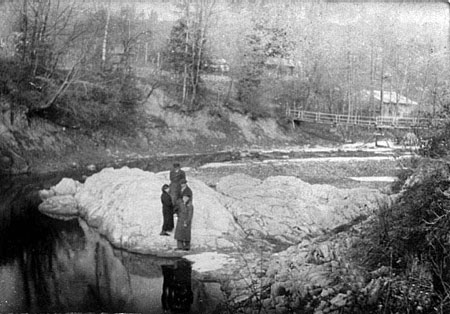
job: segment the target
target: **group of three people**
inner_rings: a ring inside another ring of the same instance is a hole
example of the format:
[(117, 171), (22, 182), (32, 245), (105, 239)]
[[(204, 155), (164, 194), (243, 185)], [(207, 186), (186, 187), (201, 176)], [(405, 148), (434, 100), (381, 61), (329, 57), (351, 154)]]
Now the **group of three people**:
[(193, 197), (192, 190), (187, 185), (186, 174), (181, 168), (179, 163), (174, 163), (172, 168), (169, 173), (170, 185), (164, 184), (162, 188), (161, 200), (163, 208), (163, 225), (160, 235), (167, 236), (174, 228), (174, 214), (178, 215), (174, 238), (177, 240), (177, 250), (190, 250), (191, 234), (191, 227), (193, 215)]

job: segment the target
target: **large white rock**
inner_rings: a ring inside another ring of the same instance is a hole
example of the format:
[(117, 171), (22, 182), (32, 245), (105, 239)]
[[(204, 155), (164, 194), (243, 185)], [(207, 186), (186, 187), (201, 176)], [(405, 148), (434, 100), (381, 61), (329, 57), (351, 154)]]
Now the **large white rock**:
[[(79, 212), (78, 204), (76, 200), (73, 196), (68, 194), (66, 195), (54, 195), (50, 197), (46, 196), (46, 200), (39, 206), (40, 211), (45, 213), (50, 216), (53, 217), (65, 220), (71, 219), (79, 216), (80, 210)], [(47, 193), (40, 193), (41, 197)]]
[[(120, 169), (106, 168), (86, 179), (85, 184), (69, 184), (65, 178), (65, 185), (77, 186), (73, 204), (67, 200), (73, 197), (67, 195), (63, 197), (59, 194), (45, 199), (39, 208), (43, 212), (53, 216), (63, 216), (64, 212), (71, 216), (77, 211), (81, 217), (107, 237), (114, 245), (138, 251), (146, 252), (166, 250), (176, 247), (176, 242), (173, 237), (159, 236), (163, 221), (160, 197), (161, 193), (161, 186), (169, 181), (167, 172), (155, 174), (135, 168), (132, 169), (125, 167)], [(194, 192), (194, 215), (192, 229), (192, 248), (213, 248), (234, 246), (234, 242), (242, 232), (235, 223), (233, 217), (222, 204), (222, 196), (200, 181), (190, 178), (188, 184)], [(58, 204), (58, 200), (64, 200), (62, 204)], [(72, 188), (66, 191), (73, 192)], [(70, 203), (73, 208), (68, 208)]]
[[(373, 189), (340, 189), (327, 185), (312, 185), (294, 177), (280, 176), (259, 180), (243, 174), (235, 174), (223, 178), (219, 181), (215, 190), (198, 180), (188, 177), (189, 184), (194, 194), (194, 216), (192, 230), (192, 248), (213, 249), (238, 246), (245, 233), (264, 238), (273, 238), (286, 243), (297, 243), (307, 236), (314, 236), (348, 223), (362, 215), (369, 215), (389, 197)], [(166, 251), (175, 247), (176, 241), (171, 237), (159, 236), (162, 225), (161, 186), (169, 181), (167, 172), (153, 173), (134, 168), (125, 167), (120, 169), (106, 168), (86, 179), (84, 184), (66, 179), (49, 191), (41, 191), (41, 196), (44, 200), (40, 207), (41, 211), (53, 217), (70, 218), (78, 215), (102, 233), (116, 246), (142, 252)]]
[(56, 194), (61, 194), (59, 195), (66, 194), (72, 194), (72, 195), (76, 194), (81, 184), (77, 181), (67, 178), (63, 178), (57, 185), (51, 188), (52, 191)]
[(249, 233), (270, 236), (291, 242), (298, 242), (303, 236), (328, 230), (347, 223), (360, 216), (372, 213), (388, 197), (376, 190), (363, 188), (353, 189), (339, 189), (329, 185), (312, 185), (294, 177), (282, 176), (270, 177), (264, 180), (256, 179), (243, 174), (235, 174), (221, 179), (217, 185), (216, 190), (229, 197), (226, 207), (233, 212), (239, 224)]

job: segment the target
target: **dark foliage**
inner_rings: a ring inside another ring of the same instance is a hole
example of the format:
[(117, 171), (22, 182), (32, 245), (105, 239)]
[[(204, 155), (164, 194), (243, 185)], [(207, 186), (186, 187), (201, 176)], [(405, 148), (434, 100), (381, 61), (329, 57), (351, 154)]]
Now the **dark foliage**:
[(47, 83), (38, 77), (31, 75), (31, 67), (16, 60), (10, 59), (0, 59), (0, 94), (8, 99), (13, 103), (15, 107), (24, 107), (28, 109), (32, 109), (36, 107), (40, 107), (45, 101), (47, 94)]
[[(378, 214), (378, 220), (372, 227), (370, 238), (370, 249), (366, 259), (366, 264), (374, 268), (384, 265), (391, 267), (396, 276), (392, 278), (389, 288), (384, 290), (382, 294), (383, 298), (390, 297), (392, 301), (385, 303), (386, 313), (393, 313), (398, 310), (408, 308), (410, 313), (421, 312), (417, 308), (428, 309), (433, 313), (447, 313), (450, 309), (448, 299), (450, 295), (450, 243), (448, 239), (448, 231), (450, 227), (450, 181), (448, 177), (448, 173), (441, 168), (429, 169), (420, 182), (405, 188), (399, 199), (391, 206), (382, 206)], [(411, 285), (414, 289), (410, 289)]]
[(164, 59), (163, 68), (177, 75), (177, 89), (179, 93), (184, 92), (185, 94), (180, 97), (187, 105), (187, 109), (191, 111), (199, 108), (199, 97), (201, 97), (202, 85), (201, 74), (205, 71), (204, 67), (208, 58), (205, 49), (206, 40), (202, 34), (201, 26), (191, 21), (193, 25), (189, 25), (185, 19), (180, 19), (175, 24), (172, 29), (167, 47), (164, 52)]
[(260, 90), (264, 68), (264, 64), (266, 57), (264, 54), (261, 38), (256, 34), (252, 34), (246, 37), (250, 49), (244, 56), (244, 61), (241, 67), (239, 76), (237, 94), (237, 98), (241, 103), (245, 104), (245, 113), (249, 114), (251, 118), (259, 118), (264, 111), (260, 107)]
[(437, 129), (434, 134), (429, 140), (425, 142), (423, 146), (420, 150), (421, 155), (428, 157), (434, 158), (447, 157), (450, 151), (450, 124), (445, 124), (445, 125)]
[(48, 102), (56, 92), (66, 74), (62, 71), (54, 73), (53, 77), (48, 78), (32, 76), (28, 66), (16, 60), (0, 60), (0, 96), (6, 98), (10, 104), (11, 116), (24, 112), (28, 119), (35, 117), (43, 118), (65, 127), (72, 128), (80, 128), (95, 130), (104, 126), (114, 127), (121, 133), (133, 133), (138, 117), (136, 113), (137, 104), (143, 99), (142, 91), (136, 87), (136, 78), (132, 73), (128, 72), (115, 71), (110, 73), (100, 73), (96, 75), (87, 74), (80, 80), (73, 81), (67, 90), (62, 94), (49, 107)]

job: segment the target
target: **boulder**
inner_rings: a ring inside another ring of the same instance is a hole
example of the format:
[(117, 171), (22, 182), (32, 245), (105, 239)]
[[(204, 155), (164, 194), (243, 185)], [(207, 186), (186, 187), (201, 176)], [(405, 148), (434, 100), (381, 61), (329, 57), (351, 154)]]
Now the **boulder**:
[(81, 183), (77, 181), (67, 178), (63, 178), (57, 185), (51, 188), (51, 189), (55, 194), (64, 195), (75, 195), (80, 187), (81, 187)]
[(75, 199), (72, 195), (54, 195), (49, 197), (39, 206), (39, 210), (44, 213), (51, 217), (60, 219), (64, 220), (68, 220), (77, 217), (79, 213), (78, 205)]
[[(197, 179), (189, 177), (189, 186), (194, 192), (194, 216), (192, 228), (192, 248), (197, 249), (212, 249), (238, 247), (244, 236), (250, 234), (257, 238), (273, 238), (284, 243), (298, 243), (307, 237), (322, 234), (339, 226), (347, 225), (353, 220), (365, 215), (369, 215), (387, 196), (374, 189), (339, 189), (326, 185), (312, 185), (294, 177), (280, 176), (270, 177), (262, 181), (240, 173), (222, 178), (218, 183), (215, 190)], [(166, 251), (174, 248), (176, 243), (173, 237), (159, 236), (162, 225), (161, 186), (169, 181), (168, 172), (154, 173), (134, 168), (124, 167), (120, 169), (107, 168), (87, 178), (83, 184), (69, 179), (63, 179), (59, 184), (47, 191), (41, 191), (40, 196), (45, 201), (39, 206), (42, 212), (52, 216), (66, 219), (78, 216), (86, 220), (89, 225), (96, 228), (116, 246), (140, 252)], [(324, 262), (333, 258), (333, 252), (325, 247), (317, 248), (317, 260)]]
[[(162, 185), (169, 182), (168, 172), (158, 173), (147, 172), (136, 168), (124, 167), (120, 169), (107, 168), (87, 178), (84, 184), (68, 179), (64, 179), (55, 187), (51, 189), (54, 193), (40, 193), (48, 196), (39, 207), (40, 211), (54, 217), (58, 216), (68, 218), (76, 214), (86, 220), (89, 225), (96, 228), (110, 240), (116, 246), (140, 252), (166, 251), (175, 247), (176, 243), (173, 237), (159, 236), (163, 222), (162, 213), (162, 207), (160, 199)], [(194, 192), (194, 215), (192, 229), (192, 248), (210, 248), (214, 249), (234, 246), (233, 242), (243, 236), (239, 226), (235, 224), (233, 217), (222, 204), (222, 196), (200, 181), (189, 178), (189, 185)]]
[(231, 210), (237, 221), (247, 233), (273, 237), (289, 242), (296, 243), (305, 236), (320, 233), (346, 224), (363, 215), (368, 215), (378, 208), (381, 202), (388, 201), (389, 197), (374, 189), (363, 188), (347, 189), (341, 189), (328, 185), (314, 185), (307, 183), (296, 177), (280, 176), (270, 177), (264, 180), (253, 178), (243, 174), (234, 174), (221, 179), (216, 186), (216, 190), (228, 197), (226, 207)]

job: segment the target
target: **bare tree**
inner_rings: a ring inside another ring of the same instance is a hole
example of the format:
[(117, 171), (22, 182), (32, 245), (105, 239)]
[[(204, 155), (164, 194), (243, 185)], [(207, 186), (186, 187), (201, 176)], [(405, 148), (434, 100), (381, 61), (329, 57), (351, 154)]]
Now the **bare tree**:
[(29, 111), (36, 112), (48, 108), (54, 105), (58, 98), (62, 96), (67, 89), (76, 78), (81, 65), (87, 54), (87, 48), (81, 45), (89, 31), (84, 25), (79, 17), (80, 8), (75, 1), (49, 0), (23, 0), (16, 10), (20, 24), (21, 35), (18, 45), (18, 53), (23, 67), (28, 70), (29, 84), (42, 91), (42, 101), (30, 104)]

